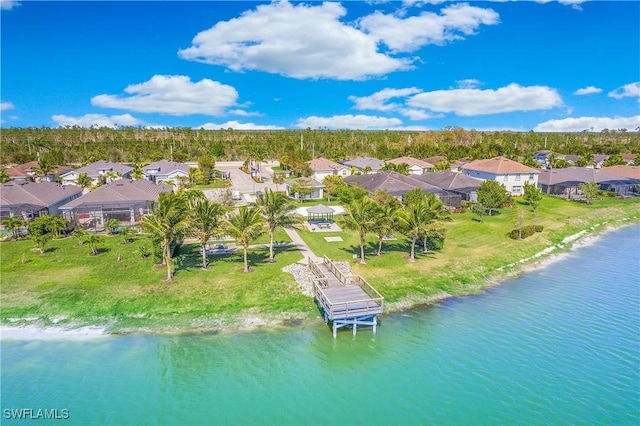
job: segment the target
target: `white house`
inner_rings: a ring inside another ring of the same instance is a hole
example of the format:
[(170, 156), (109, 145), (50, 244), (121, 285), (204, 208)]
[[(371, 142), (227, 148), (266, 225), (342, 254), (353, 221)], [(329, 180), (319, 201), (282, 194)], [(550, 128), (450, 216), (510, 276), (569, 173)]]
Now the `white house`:
[(100, 160), (77, 169), (69, 171), (60, 175), (61, 180), (63, 185), (77, 185), (78, 178), (82, 173), (86, 173), (91, 180), (93, 185), (95, 185), (99, 182), (107, 183), (113, 181), (123, 178), (128, 178), (134, 167), (117, 163), (112, 163), (104, 160)]
[(322, 199), (324, 196), (324, 185), (317, 181), (316, 180), (304, 177), (299, 177), (301, 178), (292, 179), (285, 182), (285, 191), (287, 195), (293, 198), (302, 200), (309, 199), (307, 200)]
[(403, 163), (409, 165), (409, 174), (417, 175), (421, 175), (430, 171), (433, 170), (434, 165), (428, 162), (408, 156), (404, 156), (398, 158), (392, 159), (387, 161), (387, 163), (398, 165)]
[(161, 160), (150, 164), (142, 168), (142, 173), (144, 178), (153, 182), (173, 182), (174, 186), (178, 186), (181, 178), (189, 178), (189, 166), (177, 162), (165, 160)]
[(502, 184), (511, 195), (518, 196), (524, 194), (524, 182), (538, 186), (538, 178), (540, 171), (509, 159), (505, 157), (500, 156), (490, 159), (476, 160), (462, 166), (462, 174), (484, 180), (493, 180)]
[(339, 176), (346, 177), (350, 175), (350, 169), (346, 166), (322, 157), (321, 158), (317, 158), (307, 162), (309, 166), (313, 173), (313, 179), (321, 183), (326, 176)]

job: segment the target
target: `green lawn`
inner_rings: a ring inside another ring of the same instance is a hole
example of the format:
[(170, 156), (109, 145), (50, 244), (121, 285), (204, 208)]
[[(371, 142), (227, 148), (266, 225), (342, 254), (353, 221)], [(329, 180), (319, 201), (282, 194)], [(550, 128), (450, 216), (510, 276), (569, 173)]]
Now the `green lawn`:
[[(48, 251), (43, 255), (34, 250), (31, 240), (0, 243), (1, 317), (2, 324), (21, 324), (16, 318), (36, 318), (45, 324), (57, 321), (79, 324), (108, 324), (112, 331), (215, 328), (248, 313), (264, 316), (292, 313), (304, 317), (317, 316), (318, 310), (311, 299), (301, 295), (293, 277), (281, 271), (282, 267), (299, 261), (302, 255), (294, 248), (276, 248), (276, 264), (267, 263), (268, 247), (251, 249), (249, 255), (252, 273), (242, 273), (242, 250), (230, 255), (210, 256), (211, 269), (200, 269), (200, 253), (198, 244), (186, 244), (177, 251), (174, 281), (164, 283), (167, 269), (155, 267), (151, 258), (142, 259), (137, 252), (148, 239), (140, 234), (132, 244), (122, 245), (120, 236), (107, 237), (99, 256), (90, 256), (88, 246), (79, 246), (75, 237), (51, 241)], [(498, 268), (531, 256), (571, 235), (595, 225), (627, 218), (640, 221), (640, 200), (602, 199), (591, 206), (545, 196), (534, 218), (527, 206), (516, 205), (480, 222), (469, 212), (453, 215), (453, 221), (447, 224), (446, 242), (442, 251), (422, 254), (417, 246), (417, 262), (408, 263), (409, 243), (403, 236), (384, 243), (383, 256), (375, 257), (377, 246), (374, 236), (369, 237), (366, 249), (368, 264), (362, 265), (354, 262), (353, 256), (360, 248), (355, 232), (317, 233), (301, 230), (300, 234), (316, 254), (352, 263), (354, 273), (364, 276), (385, 297), (389, 310), (426, 302), (443, 294), (458, 295), (479, 292), (485, 286), (484, 275), (499, 280)], [(526, 222), (544, 225), (544, 231), (521, 241), (509, 239), (507, 233), (515, 227), (518, 208), (526, 209)], [(283, 230), (278, 230), (275, 241), (290, 241)], [(341, 236), (343, 242), (325, 242), (326, 236)], [(268, 244), (268, 238), (265, 234), (256, 244)]]

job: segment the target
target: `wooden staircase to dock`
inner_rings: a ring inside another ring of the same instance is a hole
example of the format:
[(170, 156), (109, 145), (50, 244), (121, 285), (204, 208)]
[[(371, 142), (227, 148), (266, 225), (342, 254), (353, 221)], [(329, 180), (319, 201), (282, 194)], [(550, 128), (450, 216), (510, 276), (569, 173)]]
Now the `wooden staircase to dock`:
[(309, 256), (308, 265), (314, 277), (313, 290), (314, 297), (324, 316), (325, 323), (332, 322), (334, 339), (337, 335), (337, 329), (346, 326), (352, 326), (354, 336), (358, 325), (372, 326), (375, 334), (377, 326), (377, 316), (383, 312), (384, 298), (363, 278), (357, 275), (347, 275), (337, 268), (333, 261), (325, 256), (319, 261), (314, 260)]

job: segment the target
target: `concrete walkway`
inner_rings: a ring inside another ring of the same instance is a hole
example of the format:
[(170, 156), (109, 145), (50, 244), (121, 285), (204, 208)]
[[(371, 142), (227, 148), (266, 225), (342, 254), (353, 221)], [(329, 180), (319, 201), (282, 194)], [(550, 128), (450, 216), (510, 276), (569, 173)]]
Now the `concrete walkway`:
[(294, 245), (298, 248), (304, 257), (299, 263), (304, 264), (308, 264), (308, 257), (312, 257), (316, 262), (321, 262), (322, 258), (313, 253), (309, 247), (299, 235), (295, 229), (291, 228), (283, 228), (291, 240)]

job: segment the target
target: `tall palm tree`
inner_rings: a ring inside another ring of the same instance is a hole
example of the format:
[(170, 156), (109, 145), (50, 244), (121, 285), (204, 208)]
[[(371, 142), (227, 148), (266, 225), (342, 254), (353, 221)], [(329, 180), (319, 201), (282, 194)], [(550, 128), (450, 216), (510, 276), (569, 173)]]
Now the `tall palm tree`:
[(246, 206), (241, 206), (236, 214), (232, 214), (230, 218), (224, 220), (224, 227), (229, 234), (236, 238), (237, 242), (242, 245), (244, 253), (244, 272), (249, 272), (248, 259), (247, 255), (249, 246), (252, 241), (264, 233), (264, 220), (262, 217), (262, 209), (257, 206), (248, 207)]
[(286, 194), (279, 192), (275, 192), (270, 189), (268, 189), (258, 202), (262, 209), (262, 216), (267, 224), (270, 240), (269, 262), (274, 262), (274, 236), (275, 230), (279, 227), (287, 228), (295, 226), (301, 222), (300, 217), (295, 213), (296, 206)]
[(207, 265), (206, 246), (208, 242), (219, 230), (224, 210), (222, 205), (211, 201), (207, 199), (196, 201), (195, 207), (191, 212), (190, 230), (192, 235), (196, 237), (200, 243), (202, 258), (202, 269), (207, 269)]
[(364, 247), (365, 245), (367, 233), (371, 232), (374, 228), (376, 223), (376, 215), (377, 205), (368, 197), (362, 197), (364, 198), (354, 200), (345, 208), (344, 223), (345, 227), (358, 232), (360, 244), (360, 263), (366, 263)]
[(422, 200), (410, 204), (405, 208), (397, 212), (398, 223), (402, 231), (411, 241), (411, 248), (409, 262), (415, 262), (415, 246), (417, 239), (426, 232), (426, 227), (428, 223), (429, 214), (425, 206), (425, 202)]
[(167, 267), (167, 281), (173, 280), (172, 265), (172, 252), (171, 247), (177, 241), (186, 233), (189, 225), (189, 221), (186, 212), (186, 203), (184, 198), (172, 193), (161, 193), (158, 205), (149, 216), (144, 217), (141, 223), (142, 228), (155, 235), (160, 239), (160, 243), (162, 250), (163, 262)]
[(388, 204), (386, 205), (382, 205), (378, 207), (375, 217), (374, 231), (378, 239), (378, 245), (377, 256), (381, 256), (382, 245), (385, 237), (391, 234), (396, 229), (397, 209), (393, 204)]
[(427, 221), (423, 236), (423, 252), (428, 253), (428, 238), (443, 234), (444, 232), (442, 227), (437, 225), (436, 223), (446, 221), (452, 221), (450, 212), (438, 198), (433, 193), (428, 193), (424, 201), (427, 217)]

